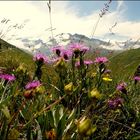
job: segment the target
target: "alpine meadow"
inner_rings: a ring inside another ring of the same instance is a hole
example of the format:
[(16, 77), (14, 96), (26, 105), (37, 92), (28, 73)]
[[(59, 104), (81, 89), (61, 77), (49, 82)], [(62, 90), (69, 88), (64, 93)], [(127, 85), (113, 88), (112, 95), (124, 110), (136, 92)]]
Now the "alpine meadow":
[[(28, 2), (14, 1), (9, 4), (13, 10), (8, 9), (9, 1), (0, 3), (4, 8), (0, 8), (0, 12), (2, 13), (0, 25), (0, 140), (128, 140), (140, 140), (140, 36), (139, 32), (140, 26), (140, 19), (129, 22), (136, 17), (137, 13), (133, 16), (129, 13), (128, 17), (119, 15), (125, 14), (125, 7), (128, 11), (134, 8), (135, 2), (129, 1), (114, 1), (110, 0), (102, 1), (57, 1), (48, 0), (50, 1), (32, 1)], [(84, 31), (91, 32), (89, 36)], [(7, 6), (7, 12), (3, 12)], [(28, 17), (24, 19), (24, 13)], [(24, 21), (20, 22), (21, 17)], [(11, 13), (15, 10), (15, 14)], [(27, 15), (31, 15), (32, 19)], [(21, 10), (25, 8), (24, 12)], [(45, 26), (45, 33), (43, 26)]]

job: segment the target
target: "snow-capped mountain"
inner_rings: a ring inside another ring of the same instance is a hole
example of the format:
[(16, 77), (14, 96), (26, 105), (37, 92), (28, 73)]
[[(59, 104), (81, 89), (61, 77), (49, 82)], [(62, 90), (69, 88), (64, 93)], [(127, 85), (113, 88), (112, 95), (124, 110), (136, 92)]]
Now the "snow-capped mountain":
[(93, 50), (112, 50), (118, 50), (122, 51), (127, 49), (131, 49), (138, 48), (140, 47), (140, 41), (138, 40), (133, 40), (131, 39), (123, 42), (119, 42), (105, 41), (93, 38), (88, 38), (88, 37), (84, 35), (76, 34), (73, 35), (69, 33), (63, 33), (56, 35), (53, 40), (51, 38), (47, 41), (42, 40), (44, 39), (32, 38), (17, 38), (16, 41), (18, 41), (18, 45), (15, 45), (18, 47), (22, 49), (30, 52), (33, 53), (37, 51), (38, 51), (42, 52), (46, 54), (50, 54), (52, 52), (50, 51), (52, 47), (58, 44), (60, 45), (64, 45), (64, 46), (69, 44), (70, 43), (77, 42), (81, 42), (85, 44), (85, 45), (89, 47)]

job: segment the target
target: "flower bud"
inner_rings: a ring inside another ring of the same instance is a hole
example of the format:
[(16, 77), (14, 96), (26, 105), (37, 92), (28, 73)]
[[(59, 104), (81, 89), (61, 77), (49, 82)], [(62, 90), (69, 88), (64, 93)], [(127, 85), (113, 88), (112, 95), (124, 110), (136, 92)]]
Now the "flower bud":
[(52, 140), (56, 140), (56, 133), (55, 129), (53, 129), (47, 132), (46, 130), (45, 134), (47, 139)]
[(136, 124), (137, 123), (132, 123), (131, 126), (133, 128), (135, 128)]
[(97, 89), (98, 88), (94, 88), (91, 92), (88, 93), (88, 97), (91, 98), (100, 99), (101, 97), (101, 95)]
[(73, 83), (71, 82), (65, 86), (64, 89), (66, 92), (71, 92), (73, 88)]
[(34, 90), (30, 89), (32, 90), (26, 90), (24, 93), (24, 97), (27, 99), (32, 99), (32, 98), (34, 94)]
[(86, 132), (90, 129), (91, 125), (91, 120), (87, 118), (86, 120), (85, 116), (77, 125), (79, 126), (77, 126), (78, 128), (78, 132), (81, 134), (86, 134)]

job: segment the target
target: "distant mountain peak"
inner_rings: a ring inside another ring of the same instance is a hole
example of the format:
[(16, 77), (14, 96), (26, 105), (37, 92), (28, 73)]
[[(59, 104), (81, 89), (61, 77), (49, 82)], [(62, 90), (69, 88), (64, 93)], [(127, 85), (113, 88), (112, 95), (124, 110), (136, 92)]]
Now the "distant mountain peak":
[(17, 41), (19, 41), (20, 47), (21, 48), (27, 50), (32, 53), (35, 51), (39, 51), (47, 53), (47, 54), (50, 53), (50, 48), (57, 44), (64, 45), (64, 46), (74, 42), (81, 42), (85, 44), (87, 46), (94, 50), (98, 49), (109, 50), (119, 50), (123, 51), (124, 50), (136, 48), (140, 48), (140, 44), (139, 40), (129, 40), (122, 42), (117, 42), (119, 41), (114, 42), (108, 41), (108, 42), (106, 41), (94, 38), (90, 38), (84, 35), (75, 33), (76, 34), (64, 33), (59, 33), (61, 34), (57, 34), (52, 40), (51, 38), (47, 41), (44, 40), (40, 38), (18, 38)]

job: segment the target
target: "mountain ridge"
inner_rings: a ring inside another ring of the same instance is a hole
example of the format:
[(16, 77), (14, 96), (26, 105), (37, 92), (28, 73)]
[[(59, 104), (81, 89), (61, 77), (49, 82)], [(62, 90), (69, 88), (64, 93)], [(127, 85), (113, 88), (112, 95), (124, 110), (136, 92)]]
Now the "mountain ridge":
[(100, 39), (92, 38), (87, 37), (87, 36), (75, 33), (76, 34), (65, 33), (61, 33), (57, 35), (52, 39), (51, 38), (48, 40), (47, 41), (40, 38), (18, 38), (15, 40), (19, 42), (14, 46), (20, 47), (19, 48), (26, 51), (30, 53), (34, 53), (37, 51), (39, 51), (48, 55), (49, 54), (52, 52), (50, 51), (53, 46), (57, 45), (57, 44), (66, 46), (67, 45), (74, 42), (81, 42), (85, 44), (85, 45), (89, 47), (93, 50), (97, 50), (114, 51), (124, 51), (130, 49), (140, 48), (140, 42), (138, 38), (138, 40), (134, 40), (130, 39), (129, 40), (120, 42), (116, 41), (115, 42), (109, 41), (105, 41)]

